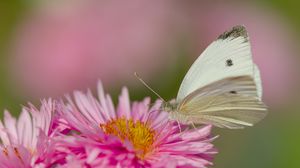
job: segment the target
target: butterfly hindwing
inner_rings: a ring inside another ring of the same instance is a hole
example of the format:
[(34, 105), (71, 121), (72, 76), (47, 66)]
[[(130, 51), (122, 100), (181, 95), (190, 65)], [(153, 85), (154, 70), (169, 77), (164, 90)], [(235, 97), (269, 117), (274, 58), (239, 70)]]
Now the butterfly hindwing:
[(242, 76), (238, 77), (231, 77), (220, 80), (212, 83), (202, 88), (200, 88), (193, 92), (189, 95), (179, 104), (178, 108), (178, 112), (181, 116), (185, 116), (188, 121), (194, 124), (212, 124), (219, 127), (234, 128), (242, 128), (245, 126), (251, 126), (262, 119), (266, 114), (266, 107), (260, 100), (259, 96), (257, 92), (256, 85), (254, 79), (250, 76)]
[(256, 85), (257, 92), (258, 96), (260, 99), (261, 101), (262, 97), (262, 84), (259, 70), (256, 64), (254, 64), (254, 78)]

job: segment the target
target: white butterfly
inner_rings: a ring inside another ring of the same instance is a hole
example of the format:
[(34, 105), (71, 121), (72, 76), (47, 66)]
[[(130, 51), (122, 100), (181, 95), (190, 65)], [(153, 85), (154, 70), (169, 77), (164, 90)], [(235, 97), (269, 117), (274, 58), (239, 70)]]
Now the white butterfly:
[(175, 102), (163, 102), (162, 109), (170, 113), (170, 118), (178, 121), (183, 124), (192, 124), (193, 126), (201, 124), (211, 124), (218, 127), (234, 129), (243, 128), (246, 126), (251, 126), (265, 117), (267, 113), (267, 108), (261, 100), (262, 94), (262, 88), (261, 84), (260, 73), (256, 65), (253, 63), (248, 35), (244, 26), (235, 26), (229, 31), (224, 32), (213, 42), (209, 45), (193, 64), (185, 76), (182, 82)]

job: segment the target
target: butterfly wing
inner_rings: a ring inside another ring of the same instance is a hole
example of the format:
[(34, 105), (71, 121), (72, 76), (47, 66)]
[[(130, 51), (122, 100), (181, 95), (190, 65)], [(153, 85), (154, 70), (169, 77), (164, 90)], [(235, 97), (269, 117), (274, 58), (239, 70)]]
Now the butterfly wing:
[(233, 129), (242, 128), (245, 126), (251, 126), (259, 121), (264, 118), (267, 113), (267, 109), (265, 105), (261, 102), (258, 96), (256, 84), (254, 79), (250, 76), (240, 76), (238, 77), (231, 77), (220, 80), (212, 83), (193, 92), (184, 99), (178, 106), (178, 113), (186, 118), (188, 122), (195, 124), (211, 124), (220, 127)]
[(241, 26), (234, 26), (231, 31), (225, 32), (219, 36), (217, 40), (210, 44), (198, 58), (191, 67), (184, 78), (182, 83), (179, 89), (177, 97), (177, 102), (181, 102), (185, 97), (199, 88), (203, 87), (218, 80), (230, 77), (245, 76), (250, 76), (254, 78), (254, 74), (258, 73), (257, 80), (257, 89), (261, 88), (260, 83), (259, 74), (258, 70), (253, 63), (251, 53), (249, 39), (245, 27)]
[(256, 86), (257, 91), (257, 95), (261, 101), (262, 98), (262, 84), (259, 70), (257, 66), (257, 65), (254, 64), (254, 78)]

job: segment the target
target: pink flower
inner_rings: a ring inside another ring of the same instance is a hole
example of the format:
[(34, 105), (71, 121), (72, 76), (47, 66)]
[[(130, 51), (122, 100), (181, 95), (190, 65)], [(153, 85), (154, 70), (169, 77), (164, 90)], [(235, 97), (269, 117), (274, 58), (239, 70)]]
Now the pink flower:
[(168, 113), (160, 111), (160, 102), (157, 102), (149, 109), (150, 99), (147, 98), (140, 102), (133, 102), (131, 106), (127, 89), (123, 88), (122, 92), (119, 98), (119, 105), (115, 108), (109, 95), (105, 95), (101, 84), (99, 82), (98, 93), (99, 100), (92, 96), (90, 91), (86, 94), (78, 91), (74, 93), (75, 102), (68, 96), (68, 103), (60, 109), (61, 116), (66, 120), (73, 132), (73, 134), (61, 137), (60, 144), (60, 151), (69, 153), (69, 157), (68, 164), (75, 163), (83, 166), (124, 167), (200, 167), (205, 167), (212, 164), (213, 155), (217, 153), (210, 141), (214, 139), (211, 135), (211, 126), (206, 126), (196, 129), (191, 129), (180, 132), (177, 124), (168, 119)]
[(23, 167), (30, 167), (37, 166), (42, 159), (44, 163), (51, 160), (52, 150), (51, 143), (48, 138), (54, 136), (53, 123), (53, 116), (55, 103), (50, 99), (48, 100), (43, 100), (40, 110), (36, 109), (33, 105), (29, 104), (29, 108), (25, 107), (23, 108), (19, 118), (17, 119), (11, 116), (11, 114), (7, 111), (5, 111), (4, 116), (4, 120), (3, 124), (0, 120), (0, 135), (1, 143), (0, 147), (2, 151), (0, 154), (0, 167), (18, 168)]
[(0, 136), (1, 142), (0, 163), (0, 167), (19, 168), (19, 167), (30, 168), (63, 167), (63, 168), (74, 167), (204, 167), (212, 165), (212, 160), (216, 150), (211, 142), (215, 137), (211, 137), (211, 125), (196, 129), (187, 129), (187, 127), (182, 125), (184, 131), (180, 132), (177, 124), (169, 120), (167, 113), (160, 110), (160, 106), (161, 102), (158, 101), (149, 109), (150, 98), (146, 98), (141, 102), (134, 102), (131, 106), (127, 89), (124, 88), (119, 98), (119, 105), (115, 108), (109, 95), (105, 95), (101, 83), (99, 83), (98, 93), (99, 101), (93, 96), (90, 91), (86, 94), (79, 92), (74, 92), (75, 103), (71, 97), (67, 97), (67, 103), (57, 103), (51, 100), (43, 101), (40, 109), (35, 108), (31, 103), (28, 107), (24, 107), (18, 119), (11, 116), (9, 112), (5, 111), (4, 121), (0, 123)]
[(39, 97), (61, 95), (72, 90), (86, 87), (95, 83), (99, 77), (106, 83), (112, 85), (116, 85), (117, 81), (133, 81), (132, 74), (136, 71), (141, 72), (146, 79), (152, 75), (165, 65), (165, 62), (171, 62), (172, 58), (170, 53), (170, 49), (175, 38), (175, 32), (180, 28), (173, 22), (177, 20), (174, 4), (168, 0), (154, 2), (133, 0), (127, 1), (110, 1), (80, 0), (78, 1), (67, 1), (63, 2), (59, 1), (45, 3), (39, 6), (17, 29), (12, 62), (12, 70), (17, 83), (22, 83), (21, 87), (27, 95)]

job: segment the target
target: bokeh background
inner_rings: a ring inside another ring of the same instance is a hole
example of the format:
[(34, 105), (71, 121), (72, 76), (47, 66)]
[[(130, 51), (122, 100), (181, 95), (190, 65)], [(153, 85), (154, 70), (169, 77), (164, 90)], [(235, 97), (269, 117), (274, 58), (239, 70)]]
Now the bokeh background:
[(42, 97), (58, 97), (75, 89), (85, 90), (89, 87), (95, 89), (97, 80), (101, 79), (105, 86), (106, 90), (112, 94), (115, 100), (122, 86), (126, 85), (129, 89), (133, 100), (139, 100), (146, 96), (156, 97), (139, 83), (132, 73), (136, 71), (158, 92), (167, 99), (175, 97), (181, 81), (188, 68), (208, 44), (214, 40), (219, 34), (237, 24), (242, 24), (246, 26), (249, 32), (254, 60), (261, 69), (264, 91), (263, 99), (269, 107), (269, 114), (263, 121), (254, 127), (241, 130), (214, 129), (214, 134), (221, 135), (215, 142), (220, 153), (216, 157), (214, 163), (216, 168), (284, 168), (300, 168), (300, 120), (299, 83), (300, 61), (299, 55), (300, 29), (300, 1), (295, 0), (213, 1), (191, 0), (184, 1), (174, 0), (148, 1), (133, 0), (123, 1), (69, 0), (38, 1), (34, 0), (13, 0), (0, 2), (0, 109), (7, 109), (17, 115), (21, 107), (29, 101), (37, 103)]

